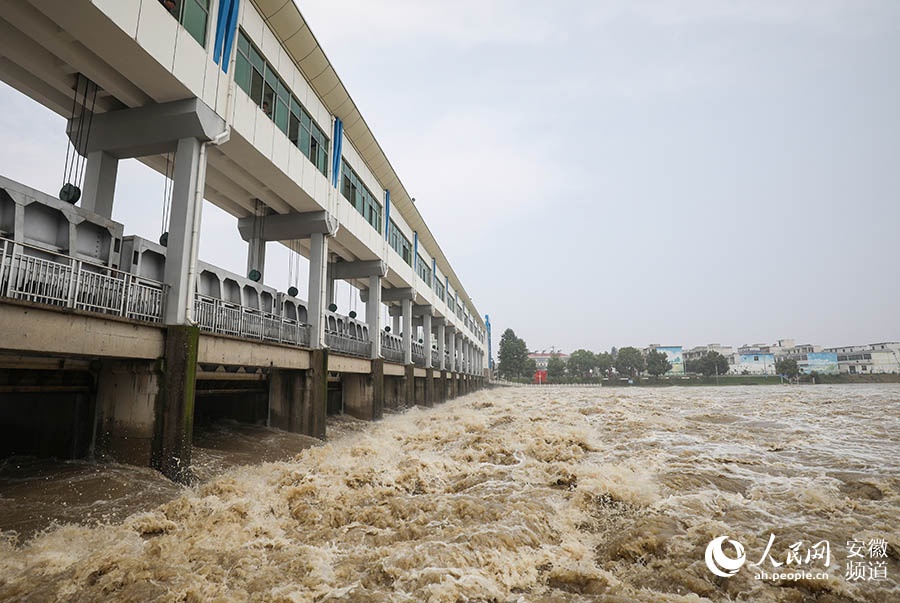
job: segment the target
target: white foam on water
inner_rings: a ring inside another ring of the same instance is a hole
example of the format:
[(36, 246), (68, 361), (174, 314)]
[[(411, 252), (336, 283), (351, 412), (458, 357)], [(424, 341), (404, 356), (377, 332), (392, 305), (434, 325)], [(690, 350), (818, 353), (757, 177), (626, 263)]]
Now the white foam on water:
[[(356, 425), (325, 445), (300, 451), (293, 459), (232, 469), (158, 506), (106, 526), (59, 526), (24, 543), (0, 542), (0, 600), (159, 601), (345, 601), (444, 602), (471, 601), (900, 601), (898, 433), (900, 429), (900, 386), (869, 387), (693, 388), (596, 390), (529, 388), (483, 391), (427, 410), (417, 409), (362, 427)], [(783, 548), (795, 541), (831, 540), (835, 558), (829, 580), (774, 583), (755, 579), (747, 568), (728, 580), (711, 575), (702, 558), (708, 541), (725, 533), (759, 555), (773, 532)], [(841, 554), (845, 540), (886, 538), (891, 544), (887, 581), (857, 583), (844, 581)]]

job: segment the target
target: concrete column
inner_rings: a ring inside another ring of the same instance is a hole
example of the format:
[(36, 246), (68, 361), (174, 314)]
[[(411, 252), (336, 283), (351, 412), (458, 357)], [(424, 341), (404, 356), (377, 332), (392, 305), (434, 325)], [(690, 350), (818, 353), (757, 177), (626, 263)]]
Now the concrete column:
[(196, 192), (203, 189), (201, 158), (201, 144), (195, 137), (178, 140), (175, 158), (174, 179), (164, 277), (164, 281), (169, 287), (166, 300), (165, 322), (170, 325), (187, 323), (188, 309), (193, 307), (193, 292), (189, 290), (189, 275), (197, 266), (191, 266), (194, 238), (199, 236), (199, 223), (194, 224), (196, 218), (199, 222), (200, 214)]
[(440, 373), (439, 388), (438, 400), (441, 402), (445, 402), (448, 397), (448, 374), (447, 370), (442, 369)]
[(110, 453), (118, 462), (150, 467), (155, 426), (157, 401), (160, 389), (161, 376), (160, 371), (161, 363), (150, 361), (104, 359), (101, 363), (97, 383), (96, 403), (98, 423), (95, 447), (101, 451)]
[(268, 426), (286, 431), (297, 433), (301, 432), (304, 383), (305, 377), (302, 371), (282, 370), (274, 369), (269, 372)]
[(423, 345), (425, 352), (425, 367), (428, 369), (432, 368), (433, 364), (432, 357), (432, 317), (430, 313), (425, 313), (422, 318), (423, 323), (422, 327), (423, 331)]
[(412, 335), (412, 299), (402, 299), (402, 317), (403, 325), (402, 329), (403, 335), (404, 364), (409, 365), (413, 364), (412, 357), (412, 351), (411, 344), (413, 340)]
[(328, 252), (326, 235), (319, 233), (311, 233), (310, 238), (310, 251), (308, 317), (310, 325), (310, 347), (314, 349), (324, 348), (324, 312), (327, 306), (327, 296), (326, 292), (327, 280), (327, 258)]
[(111, 220), (115, 189), (117, 177), (118, 159), (103, 151), (96, 151), (88, 153), (87, 162), (84, 180), (84, 189), (81, 204), (82, 209), (88, 210), (107, 218)]
[(385, 403), (385, 394), (384, 359), (379, 358), (372, 360), (372, 420), (379, 420), (383, 418), (383, 414)]
[(405, 399), (405, 406), (412, 406), (416, 404), (415, 370), (415, 367), (411, 364), (407, 363), (405, 367), (405, 377), (404, 381)]
[(310, 355), (310, 367), (307, 371), (306, 381), (307, 391), (305, 396), (306, 402), (304, 406), (302, 420), (302, 432), (313, 437), (324, 439), (326, 434), (327, 397), (328, 353), (326, 349), (314, 349)]
[(381, 325), (380, 321), (381, 311), (381, 278), (377, 276), (369, 276), (369, 282), (368, 297), (366, 303), (366, 320), (371, 342), (371, 359), (379, 359), (381, 356)]
[(430, 407), (434, 406), (435, 396), (434, 369), (430, 367), (426, 368), (425, 387), (425, 395), (424, 404), (426, 407)]
[(446, 345), (446, 333), (445, 320), (441, 319), (437, 327), (437, 337), (439, 361), (439, 370), (443, 371), (447, 368), (445, 359)]
[(368, 375), (355, 373), (345, 373), (341, 374), (342, 400), (345, 413), (359, 419), (371, 421), (377, 419), (372, 386), (372, 377)]
[(399, 336), (401, 332), (401, 316), (398, 314), (394, 314), (392, 317), (392, 330), (395, 335)]
[(333, 264), (328, 261), (326, 271), (326, 300), (325, 307), (327, 308), (330, 304), (334, 303), (335, 278), (333, 274)]
[(456, 338), (455, 331), (451, 330), (449, 334), (449, 358), (450, 366), (446, 367), (452, 374), (457, 370), (454, 365), (454, 361), (456, 350), (455, 342)]
[(199, 329), (195, 327), (182, 325), (169, 325), (166, 330), (165, 358), (161, 391), (157, 399), (154, 436), (151, 460), (151, 466), (173, 480), (188, 484), (191, 478), (190, 469), (193, 429), (194, 407)]

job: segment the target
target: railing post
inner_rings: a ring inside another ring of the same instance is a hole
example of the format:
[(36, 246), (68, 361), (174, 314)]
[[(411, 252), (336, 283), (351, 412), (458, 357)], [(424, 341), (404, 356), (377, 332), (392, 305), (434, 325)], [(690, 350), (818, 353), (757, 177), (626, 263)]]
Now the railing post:
[(131, 287), (132, 275), (127, 273), (123, 282), (123, 289), (122, 294), (123, 298), (121, 306), (121, 312), (119, 316), (126, 317), (129, 309), (129, 300)]
[(73, 271), (72, 278), (69, 285), (70, 290), (67, 294), (67, 308), (75, 308), (78, 295), (78, 291), (81, 281), (81, 261), (75, 260), (73, 267)]

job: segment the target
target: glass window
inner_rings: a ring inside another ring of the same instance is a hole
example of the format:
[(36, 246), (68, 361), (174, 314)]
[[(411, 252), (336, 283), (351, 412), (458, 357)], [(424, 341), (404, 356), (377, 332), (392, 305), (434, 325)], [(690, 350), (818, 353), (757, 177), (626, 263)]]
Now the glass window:
[(299, 140), (299, 133), (300, 127), (299, 120), (295, 114), (291, 113), (289, 120), (289, 128), (288, 135), (291, 142), (296, 146), (298, 146)]
[(261, 73), (257, 69), (252, 69), (251, 78), (251, 84), (250, 97), (258, 106), (262, 104), (263, 94), (263, 81)]
[(275, 121), (276, 125), (283, 133), (288, 134), (288, 110), (287, 106), (280, 97), (276, 100), (275, 111)]
[(261, 107), (264, 113), (271, 118), (273, 117), (274, 101), (274, 90), (267, 81), (264, 85), (264, 89)]
[(238, 39), (238, 50), (244, 54), (249, 56), (250, 48), (250, 43), (246, 36), (243, 32), (240, 32)]
[(315, 165), (316, 163), (316, 158), (318, 154), (318, 148), (319, 150), (318, 142), (315, 137), (311, 137), (310, 144), (310, 152), (308, 156), (312, 160)]
[(251, 67), (248, 59), (239, 51), (236, 56), (235, 71), (235, 81), (239, 87), (249, 94), (250, 92)]
[(186, 0), (184, 6), (184, 13), (182, 19), (182, 23), (186, 29), (191, 35), (201, 46), (205, 47), (206, 43), (206, 39), (209, 4), (209, 0)]
[(250, 59), (251, 63), (255, 68), (261, 72), (261, 73), (265, 71), (265, 62), (260, 53), (255, 48), (251, 47), (250, 55)]
[(300, 141), (299, 148), (304, 155), (308, 158), (310, 155), (310, 146), (311, 140), (309, 130), (301, 127), (300, 134)]

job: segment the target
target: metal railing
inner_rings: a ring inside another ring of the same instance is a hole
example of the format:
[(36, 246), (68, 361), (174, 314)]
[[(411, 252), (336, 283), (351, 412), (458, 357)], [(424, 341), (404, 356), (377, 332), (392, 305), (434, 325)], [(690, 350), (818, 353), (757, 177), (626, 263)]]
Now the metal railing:
[(413, 364), (420, 366), (425, 366), (425, 356), (424, 347), (422, 343), (416, 342), (411, 342), (412, 350), (412, 356)]
[(38, 247), (0, 238), (0, 295), (13, 299), (33, 302), (156, 323), (162, 322), (166, 289), (163, 283)]
[(404, 359), (404, 353), (402, 347), (402, 339), (398, 336), (382, 331), (381, 332), (381, 354), (384, 359), (392, 362), (403, 363)]
[(325, 335), (325, 344), (329, 349), (355, 356), (359, 356), (368, 358), (371, 354), (371, 342), (367, 340), (361, 340), (336, 332), (326, 330)]
[(204, 295), (197, 293), (195, 297), (194, 308), (194, 320), (202, 331), (300, 346), (309, 346), (310, 341), (309, 326), (294, 320)]

